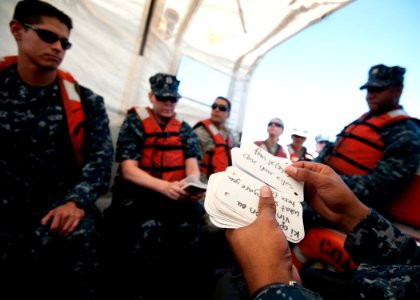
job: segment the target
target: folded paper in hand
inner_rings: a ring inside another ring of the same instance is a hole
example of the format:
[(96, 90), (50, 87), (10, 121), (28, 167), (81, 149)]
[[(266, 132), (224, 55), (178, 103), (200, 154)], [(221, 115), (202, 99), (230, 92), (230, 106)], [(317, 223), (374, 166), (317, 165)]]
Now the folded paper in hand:
[(248, 225), (256, 219), (258, 213), (259, 195), (260, 188), (266, 184), (271, 188), (276, 206), (276, 219), (289, 241), (297, 243), (305, 237), (302, 214), (303, 188), (303, 183), (295, 180), (286, 174), (284, 170), (291, 162), (285, 158), (275, 157), (253, 143), (232, 149), (232, 166), (227, 168), (225, 172), (213, 173), (209, 179), (204, 205), (212, 223), (220, 228), (236, 228)]
[(181, 180), (181, 182), (185, 182), (187, 184), (181, 188), (190, 194), (195, 194), (202, 193), (206, 192), (207, 186), (207, 184), (205, 184), (198, 180), (195, 175), (190, 175)]

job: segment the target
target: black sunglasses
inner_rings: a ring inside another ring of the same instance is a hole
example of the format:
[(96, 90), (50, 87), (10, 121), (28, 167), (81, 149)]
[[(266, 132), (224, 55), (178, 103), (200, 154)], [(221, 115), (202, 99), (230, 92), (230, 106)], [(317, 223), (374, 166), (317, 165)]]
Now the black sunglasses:
[(282, 124), (274, 122), (270, 122), (269, 121), (268, 126), (273, 126), (273, 125), (280, 128), (284, 128)]
[(379, 93), (387, 89), (388, 87), (388, 86), (386, 87), (367, 87), (367, 91), (370, 93)]
[(227, 106), (223, 105), (218, 105), (220, 104), (213, 103), (211, 107), (213, 110), (217, 108), (219, 108), (220, 111), (225, 112), (228, 110)]
[(164, 102), (169, 101), (172, 103), (176, 103), (179, 99), (175, 97), (169, 97), (157, 96), (155, 95), (156, 100), (160, 102)]
[(60, 41), (61, 47), (65, 50), (66, 50), (70, 49), (72, 44), (70, 43), (68, 39), (64, 38), (60, 38), (58, 35), (53, 32), (49, 31), (50, 30), (41, 29), (37, 26), (32, 24), (28, 24), (26, 23), (22, 25), (26, 28), (28, 28), (34, 30), (37, 34), (40, 39), (47, 43), (52, 44), (58, 41)]

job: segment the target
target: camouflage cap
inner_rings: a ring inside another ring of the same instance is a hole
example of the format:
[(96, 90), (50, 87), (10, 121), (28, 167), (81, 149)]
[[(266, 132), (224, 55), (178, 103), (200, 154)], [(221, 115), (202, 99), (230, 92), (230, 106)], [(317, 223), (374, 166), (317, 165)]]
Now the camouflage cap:
[(157, 74), (149, 78), (149, 80), (153, 94), (156, 96), (164, 97), (168, 97), (181, 98), (181, 96), (178, 92), (178, 89), (180, 81), (174, 76), (172, 75), (161, 73), (157, 73)]
[(391, 85), (403, 84), (404, 76), (406, 69), (398, 66), (389, 67), (382, 64), (372, 66), (369, 72), (369, 76), (368, 80), (364, 85), (359, 88), (364, 89), (371, 87), (376, 88), (383, 88), (387, 87)]

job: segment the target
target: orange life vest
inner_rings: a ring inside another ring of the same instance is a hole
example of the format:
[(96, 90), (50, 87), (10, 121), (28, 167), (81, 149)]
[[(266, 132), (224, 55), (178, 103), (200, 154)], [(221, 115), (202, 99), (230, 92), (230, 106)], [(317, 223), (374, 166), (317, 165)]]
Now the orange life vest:
[(344, 175), (365, 175), (371, 173), (375, 165), (382, 156), (384, 148), (384, 144), (381, 139), (380, 134), (381, 127), (402, 120), (411, 118), (403, 110), (399, 109), (366, 120), (367, 113), (363, 115), (357, 120), (350, 124), (341, 132), (332, 152), (324, 162), (332, 167), (337, 173)]
[(296, 152), (291, 143), (288, 145), (287, 146), (287, 150), (289, 155), (289, 159), (293, 162), (302, 161), (309, 161), (313, 160), (314, 157), (308, 152), (307, 151), (306, 147), (302, 147), (301, 151), (299, 151), (303, 153), (300, 153)]
[(420, 164), (414, 177), (407, 187), (402, 193), (398, 195), (397, 199), (393, 200), (389, 208), (389, 213), (395, 220), (415, 227), (416, 228), (420, 228)]
[(163, 131), (160, 126), (152, 110), (147, 107), (135, 107), (134, 109), (143, 123), (145, 138), (139, 164), (139, 167), (153, 176), (171, 182), (180, 180), (185, 177), (185, 162), (182, 141), (179, 135), (182, 121), (173, 116), (168, 122)]
[[(340, 136), (332, 152), (326, 160), (325, 163), (332, 167), (338, 173), (344, 175), (363, 175), (371, 173), (376, 164), (381, 158), (383, 154), (384, 146), (380, 136), (380, 130), (386, 125), (403, 120), (412, 119), (403, 109), (397, 109), (375, 117), (366, 120), (367, 114), (362, 115), (359, 119), (347, 126), (339, 136)], [(405, 190), (393, 200), (389, 209), (390, 215), (400, 222), (420, 228), (420, 164), (419, 170)]]
[[(71, 74), (61, 70), (57, 70), (58, 79), (62, 99), (65, 113), (71, 141), (78, 163), (82, 166), (84, 162), (81, 149), (83, 144), (84, 136), (84, 129), (83, 125), (85, 117), (79, 93), (79, 86)], [(17, 56), (9, 56), (0, 58), (0, 72), (9, 67), (18, 63), (18, 59)]]
[(309, 229), (306, 233), (304, 239), (292, 249), (292, 259), (295, 266), (300, 270), (307, 262), (323, 262), (333, 267), (337, 271), (341, 272), (356, 269), (357, 265), (351, 258), (344, 248), (345, 238), (346, 238), (345, 234), (331, 229), (320, 227), (315, 227)]
[(194, 127), (195, 128), (202, 126), (206, 129), (213, 141), (215, 145), (214, 149), (210, 149), (206, 152), (201, 164), (200, 169), (201, 172), (207, 175), (207, 177), (214, 173), (225, 171), (227, 167), (232, 164), (231, 155), (231, 151), (233, 144), (230, 134), (226, 140), (216, 127), (212, 123), (210, 119), (206, 119), (197, 123)]
[[(281, 157), (286, 158), (287, 156), (284, 152), (281, 146), (278, 145), (276, 153), (275, 152), (274, 156), (279, 157)], [(254, 143), (266, 151), (270, 153), (269, 148), (266, 144), (266, 141), (257, 141)]]

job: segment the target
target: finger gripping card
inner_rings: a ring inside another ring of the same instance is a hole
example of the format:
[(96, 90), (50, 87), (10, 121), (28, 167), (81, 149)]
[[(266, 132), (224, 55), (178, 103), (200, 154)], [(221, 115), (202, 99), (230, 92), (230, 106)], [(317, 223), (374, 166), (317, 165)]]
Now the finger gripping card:
[[(264, 183), (235, 167), (230, 167), (225, 170), (223, 185), (216, 187), (216, 197), (223, 205), (227, 206), (236, 213), (246, 218), (250, 223), (255, 220), (258, 214), (258, 209), (260, 188), (264, 185)], [(304, 231), (302, 215), (302, 208), (301, 201), (292, 199), (281, 191), (271, 188), (276, 207), (276, 218), (279, 224), (289, 241), (297, 242), (304, 238)]]
[(290, 163), (290, 161), (284, 158), (274, 156), (258, 146), (254, 144), (249, 144), (241, 147), (232, 149), (232, 161), (234, 166), (246, 172), (251, 176), (256, 178), (268, 185), (279, 191), (281, 191), (286, 194), (291, 198), (298, 201), (303, 201), (303, 183), (295, 180), (285, 173), (285, 169)]

